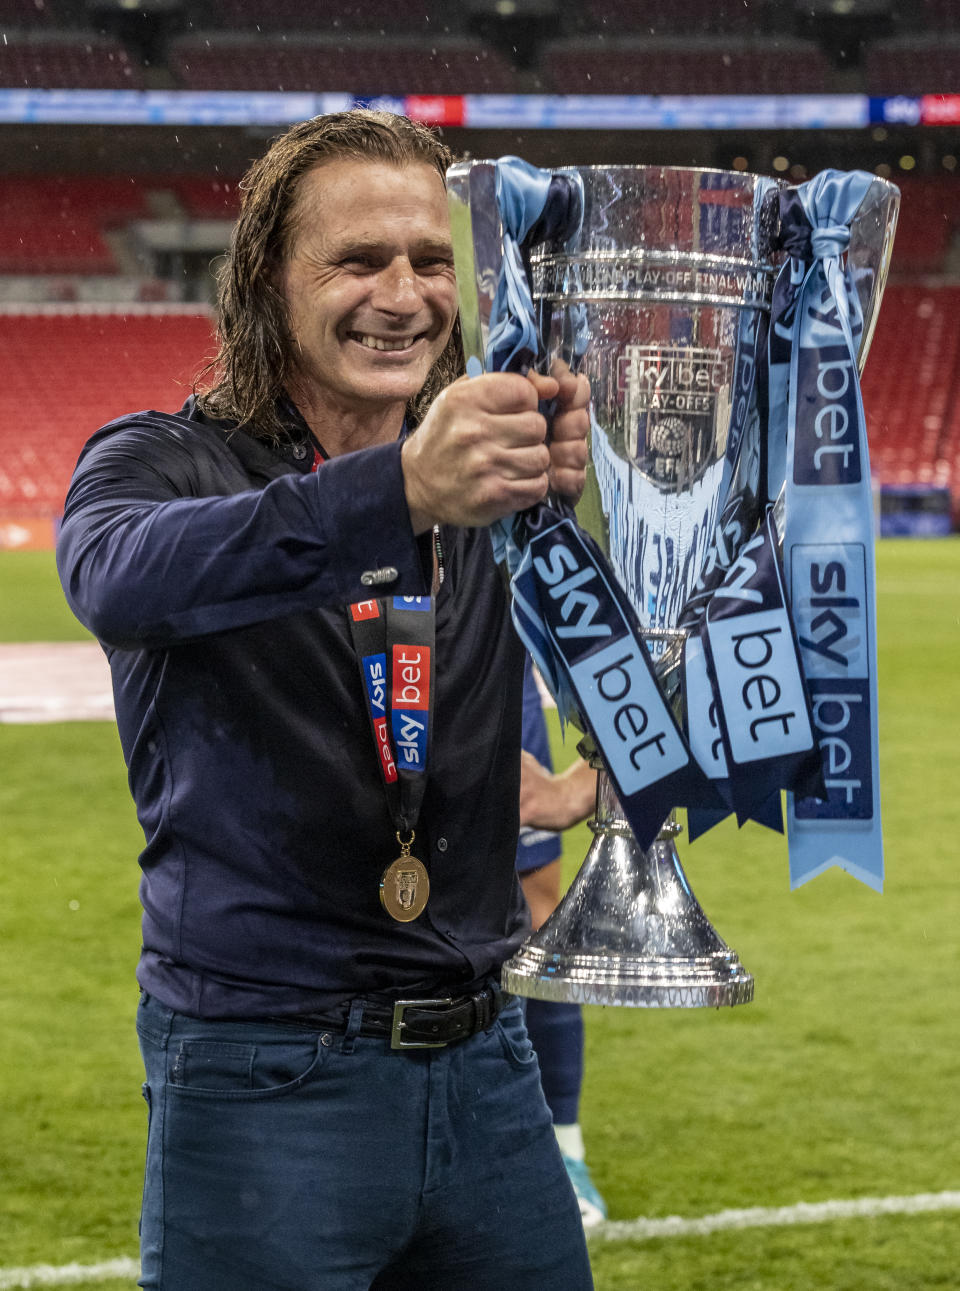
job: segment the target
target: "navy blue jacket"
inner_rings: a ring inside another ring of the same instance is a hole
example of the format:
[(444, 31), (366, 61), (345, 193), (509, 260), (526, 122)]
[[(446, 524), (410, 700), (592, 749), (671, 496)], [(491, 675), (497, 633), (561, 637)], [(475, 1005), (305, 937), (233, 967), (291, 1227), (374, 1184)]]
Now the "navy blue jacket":
[(446, 576), (438, 597), (434, 726), (425, 795), (414, 850), (430, 871), (431, 898), (425, 915), (399, 925), (379, 905), (379, 877), (399, 852), (381, 781), (344, 607), (371, 595), (360, 574), (390, 565), (398, 571), (391, 594), (426, 595), (432, 567), (429, 543), (412, 533), (403, 491), (399, 442), (337, 457), (312, 474), (313, 444), (305, 427), (301, 444), (282, 453), (225, 423), (205, 419), (190, 399), (178, 415), (144, 412), (115, 421), (95, 434), (83, 451), (68, 494), (58, 548), (60, 576), (74, 613), (101, 640), (111, 664), (120, 737), (146, 845), (141, 855), (144, 918), (139, 983), (169, 1006), (197, 1016), (242, 1017), (327, 1009), (359, 994), (426, 995), (475, 983), (496, 969), (521, 941), (528, 920), (514, 872), (517, 831), (522, 655), (486, 530), (446, 528), (442, 531)]

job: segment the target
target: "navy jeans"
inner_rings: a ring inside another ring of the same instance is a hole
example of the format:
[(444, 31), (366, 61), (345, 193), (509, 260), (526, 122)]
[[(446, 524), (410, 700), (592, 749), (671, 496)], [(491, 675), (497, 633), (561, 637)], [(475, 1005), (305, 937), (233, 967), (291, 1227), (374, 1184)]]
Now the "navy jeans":
[(177, 1013), (144, 995), (137, 1015), (150, 1117), (141, 1231), (142, 1287), (155, 1291), (468, 1291), (588, 1291), (592, 1283), (578, 1206), (561, 1160), (519, 1003), (511, 1003), (491, 1029), (450, 1047), (397, 1052), (383, 1038), (355, 1038), (283, 1024), (198, 1020)]

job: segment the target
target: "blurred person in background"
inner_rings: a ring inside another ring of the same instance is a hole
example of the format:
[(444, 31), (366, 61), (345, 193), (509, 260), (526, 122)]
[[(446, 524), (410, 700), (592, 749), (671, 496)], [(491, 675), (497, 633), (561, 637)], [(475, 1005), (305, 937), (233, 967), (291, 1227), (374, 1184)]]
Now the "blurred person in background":
[[(561, 831), (585, 819), (595, 806), (597, 773), (579, 756), (562, 773), (554, 773), (542, 703), (529, 655), (524, 672), (519, 841), (516, 865), (531, 914), (532, 930), (538, 930), (554, 911), (561, 893)], [(584, 1141), (579, 1120), (579, 1104), (583, 1078), (584, 1028), (581, 1008), (578, 1004), (528, 998), (524, 1004), (527, 1029), (539, 1060), (542, 1085), (563, 1159), (577, 1196), (584, 1228), (594, 1227), (607, 1217), (606, 1205), (586, 1166)]]
[[(519, 1001), (502, 993), (497, 974), (529, 927), (516, 870), (523, 656), (485, 526), (556, 491), (574, 498), (583, 490), (589, 389), (583, 377), (492, 374), (463, 380), (444, 174), (450, 155), (430, 131), (387, 113), (348, 112), (295, 125), (252, 166), (220, 288), (220, 351), (212, 385), (174, 414), (139, 412), (104, 426), (86, 445), (69, 490), (58, 548), (60, 576), (73, 611), (100, 638), (112, 668), (119, 733), (146, 845), (141, 855), (143, 924), (138, 1022), (150, 1119), (141, 1228), (141, 1286), (157, 1291), (222, 1291), (591, 1287), (583, 1227), (546, 1106)], [(548, 447), (538, 400), (558, 400)]]

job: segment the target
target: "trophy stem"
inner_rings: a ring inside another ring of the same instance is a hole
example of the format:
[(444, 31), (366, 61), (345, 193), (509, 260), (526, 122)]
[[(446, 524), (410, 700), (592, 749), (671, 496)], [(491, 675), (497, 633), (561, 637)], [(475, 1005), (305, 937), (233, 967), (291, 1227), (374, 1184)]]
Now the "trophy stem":
[(606, 773), (598, 775), (596, 816), (589, 824), (596, 837), (566, 896), (548, 920), (503, 967), (503, 989), (540, 1000), (654, 1008), (718, 1007), (749, 1002), (753, 997), (753, 978), (711, 925), (693, 893), (680, 864), (674, 838), (681, 828), (672, 813), (652, 846), (644, 852), (634, 839)]

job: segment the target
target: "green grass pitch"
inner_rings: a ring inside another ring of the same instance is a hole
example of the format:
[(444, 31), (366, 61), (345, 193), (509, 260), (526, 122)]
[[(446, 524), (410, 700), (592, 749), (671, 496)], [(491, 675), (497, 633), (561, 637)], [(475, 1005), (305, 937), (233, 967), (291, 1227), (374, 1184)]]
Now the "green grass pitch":
[[(689, 879), (711, 920), (756, 977), (756, 1002), (734, 1010), (653, 1011), (589, 1007), (582, 1119), (591, 1167), (615, 1219), (712, 1214), (723, 1209), (935, 1192), (960, 1188), (956, 1126), (960, 1097), (960, 795), (957, 742), (960, 689), (960, 541), (885, 541), (878, 546), (881, 766), (887, 881), (882, 897), (835, 870), (791, 894), (784, 839), (752, 825), (739, 832), (729, 822), (681, 851)], [(106, 723), (0, 727), (0, 1288), (12, 1267), (95, 1263), (135, 1253), (145, 1113), (133, 1026), (139, 934), (136, 855), (141, 839), (128, 796), (116, 732)], [(945, 1211), (649, 1240), (594, 1241), (591, 1250), (599, 1291), (922, 1291), (960, 1286), (960, 1212)], [(63, 607), (48, 553), (0, 554), (0, 640), (81, 640), (84, 635)], [(568, 833), (565, 858), (571, 874), (590, 844), (586, 827)], [(105, 1291), (131, 1286), (115, 1280), (84, 1284)]]

